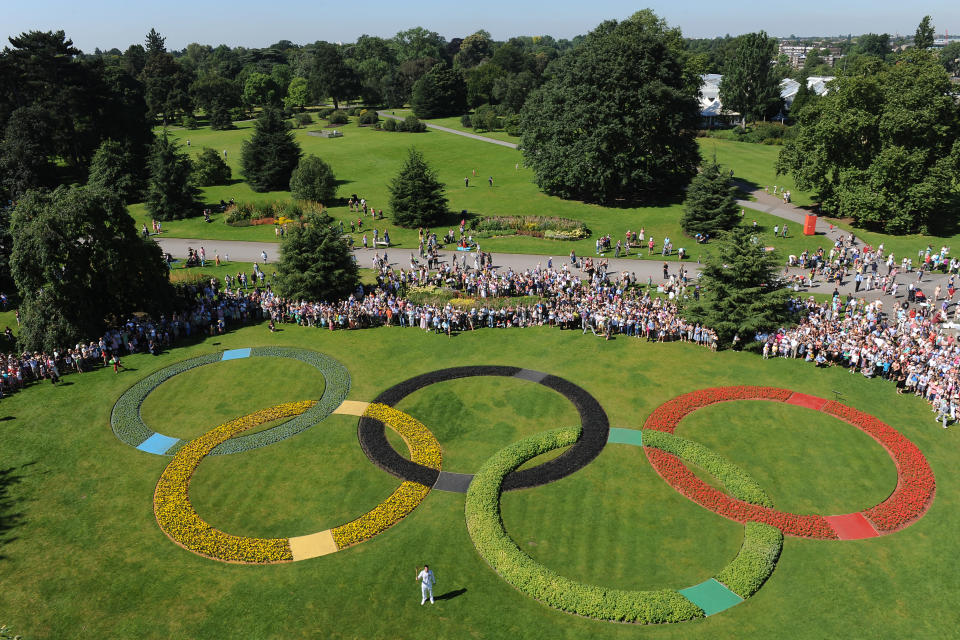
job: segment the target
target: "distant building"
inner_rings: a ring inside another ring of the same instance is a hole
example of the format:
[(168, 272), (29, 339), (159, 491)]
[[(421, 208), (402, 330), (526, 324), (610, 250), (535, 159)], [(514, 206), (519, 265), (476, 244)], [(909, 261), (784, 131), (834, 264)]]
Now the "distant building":
[[(803, 66), (806, 61), (807, 56), (812, 52), (817, 52), (824, 63), (834, 67), (836, 60), (843, 58), (841, 48), (820, 43), (812, 43), (808, 45), (802, 45), (792, 44), (785, 41), (780, 41), (778, 53), (788, 58), (791, 66), (795, 68), (799, 68)], [(821, 53), (828, 50), (829, 55)]]
[[(740, 114), (724, 109), (719, 96), (719, 86), (722, 80), (722, 74), (706, 74), (702, 76), (700, 107), (701, 111), (701, 127), (706, 128), (712, 128), (730, 125), (740, 118)], [(785, 111), (788, 111), (800, 87), (800, 83), (790, 78), (782, 80), (780, 86)], [(817, 95), (825, 95), (829, 90), (828, 83), (835, 78), (831, 76), (812, 76), (807, 79), (807, 87)], [(783, 119), (782, 113), (777, 119)]]

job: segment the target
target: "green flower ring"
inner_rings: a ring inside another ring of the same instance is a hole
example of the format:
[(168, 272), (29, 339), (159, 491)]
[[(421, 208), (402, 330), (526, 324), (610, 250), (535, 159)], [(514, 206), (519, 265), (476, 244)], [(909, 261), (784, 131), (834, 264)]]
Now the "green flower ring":
[(323, 375), (325, 382), (324, 393), (317, 403), (304, 413), (292, 419), (260, 432), (227, 440), (211, 451), (210, 455), (226, 455), (254, 449), (278, 442), (294, 435), (323, 420), (342, 404), (350, 389), (350, 374), (341, 363), (327, 355), (303, 349), (284, 347), (256, 347), (229, 350), (188, 359), (161, 369), (137, 382), (116, 401), (111, 414), (111, 428), (119, 440), (145, 452), (160, 455), (173, 455), (189, 441), (154, 432), (144, 422), (141, 415), (142, 405), (149, 394), (164, 382), (179, 374), (198, 367), (223, 361), (254, 357), (280, 357), (298, 360), (314, 367)]
[[(746, 522), (743, 545), (734, 560), (713, 577), (700, 584), (685, 589), (635, 590), (612, 589), (573, 581), (543, 566), (520, 549), (505, 530), (501, 517), (500, 499), (504, 477), (526, 461), (551, 450), (570, 445), (580, 437), (579, 428), (565, 428), (534, 435), (507, 447), (492, 456), (475, 476), (467, 492), (465, 515), (469, 534), (478, 552), (497, 574), (519, 591), (553, 608), (600, 620), (636, 623), (679, 622), (714, 614), (740, 603), (758, 590), (772, 573), (782, 550), (783, 534), (776, 527), (756, 522)], [(770, 499), (747, 473), (704, 446), (668, 433), (619, 429), (611, 434), (611, 441), (657, 448), (702, 466), (724, 483), (728, 491), (742, 500), (770, 504)]]
[[(310, 400), (280, 405), (224, 423), (180, 447), (161, 475), (154, 492), (154, 513), (161, 530), (180, 546), (199, 555), (229, 563), (254, 564), (272, 564), (303, 560), (333, 553), (372, 538), (399, 522), (422, 502), (432, 487), (406, 480), (385, 500), (368, 512), (348, 523), (308, 535), (284, 538), (258, 538), (237, 536), (218, 530), (203, 520), (193, 507), (189, 497), (189, 485), (193, 474), (203, 459), (223, 443), (249, 429), (280, 418), (306, 415), (319, 404)], [(430, 431), (421, 423), (403, 412), (380, 404), (359, 406), (363, 415), (377, 419), (394, 429), (406, 442), (413, 461), (439, 470), (442, 462), (440, 445)]]

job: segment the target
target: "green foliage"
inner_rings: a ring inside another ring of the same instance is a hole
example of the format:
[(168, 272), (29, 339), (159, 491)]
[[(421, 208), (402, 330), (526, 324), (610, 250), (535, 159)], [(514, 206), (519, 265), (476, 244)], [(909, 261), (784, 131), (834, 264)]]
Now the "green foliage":
[(115, 193), (86, 187), (60, 187), (51, 193), (30, 191), (18, 203), (13, 213), (11, 271), (22, 301), (20, 310), (23, 321), (19, 337), (22, 348), (32, 351), (59, 348), (100, 335), (108, 318), (123, 317), (132, 312), (164, 310), (171, 300), (167, 268), (157, 244), (139, 235), (121, 200)]
[(371, 108), (362, 111), (359, 116), (358, 122), (362, 125), (371, 125), (375, 124), (379, 121), (379, 117), (377, 111)]
[(192, 160), (193, 164), (193, 174), (195, 183), (200, 186), (209, 186), (227, 184), (231, 181), (231, 169), (217, 151), (208, 147), (204, 147), (202, 151)]
[(954, 76), (960, 75), (960, 42), (955, 41), (951, 42), (940, 51), (940, 59), (941, 63), (948, 72)]
[(383, 123), (383, 130), (388, 131), (397, 131), (397, 121), (392, 118), (386, 118)]
[(301, 109), (309, 102), (309, 88), (306, 78), (298, 77), (294, 77), (290, 82), (287, 89), (287, 94), (284, 100), (284, 104), (289, 107), (297, 106)]
[(891, 37), (888, 33), (880, 34), (869, 33), (863, 35), (858, 38), (855, 52), (859, 54), (875, 57), (881, 60), (885, 60), (892, 52), (890, 44)]
[(470, 114), (465, 114), (461, 116), (461, 124), (465, 127), (469, 128), (472, 127), (472, 119)]
[(699, 123), (699, 77), (685, 69), (680, 31), (669, 28), (650, 11), (643, 11), (622, 22), (606, 21), (588, 35), (575, 54), (561, 57), (551, 68), (552, 78), (529, 95), (521, 113), (522, 147), (526, 163), (534, 170), (537, 184), (545, 192), (565, 198), (609, 203), (619, 198), (635, 201), (651, 201), (680, 193), (696, 172), (700, 156), (693, 134)]
[(476, 109), (475, 113), (471, 117), (470, 121), (473, 128), (479, 131), (494, 131), (502, 129), (503, 124), (501, 118), (499, 118), (494, 108), (490, 105), (482, 105)]
[(934, 43), (934, 28), (931, 22), (931, 16), (927, 15), (923, 17), (916, 30), (913, 43), (915, 48), (923, 50), (932, 48)]
[(94, 188), (114, 190), (125, 203), (138, 202), (142, 196), (146, 182), (144, 172), (144, 159), (136, 155), (129, 143), (122, 143), (111, 140), (105, 140), (96, 151), (91, 162), (87, 185)]
[(796, 136), (784, 146), (777, 163), (777, 171), (792, 174), (799, 189), (817, 191), (824, 210), (838, 217), (852, 217), (859, 226), (894, 234), (934, 231), (949, 226), (957, 220), (957, 176), (960, 171), (960, 107), (952, 96), (953, 87), (934, 53), (910, 49), (896, 65), (871, 65), (861, 75), (847, 75), (834, 82), (829, 93), (805, 108), (800, 115)]
[(299, 113), (294, 116), (294, 120), (295, 124), (298, 128), (307, 126), (313, 123), (313, 117), (308, 113)]
[(413, 86), (411, 105), (415, 114), (421, 118), (431, 118), (451, 116), (464, 112), (467, 106), (466, 95), (466, 85), (462, 75), (458, 70), (450, 69), (439, 63), (418, 80)]
[(182, 125), (187, 129), (194, 130), (198, 128), (199, 126), (197, 119), (195, 118), (193, 114), (186, 114), (182, 119)]
[(270, 75), (258, 72), (254, 72), (247, 76), (244, 86), (242, 96), (244, 104), (251, 106), (261, 106), (268, 105), (277, 106), (281, 104), (282, 96), (282, 89)]
[(253, 190), (258, 192), (287, 189), (291, 174), (296, 167), (301, 155), (300, 147), (295, 140), (289, 124), (283, 119), (279, 111), (274, 108), (265, 108), (257, 120), (254, 135), (243, 142), (241, 161), (245, 178)]
[(765, 31), (740, 35), (733, 56), (727, 65), (719, 88), (721, 100), (725, 108), (742, 114), (744, 123), (747, 119), (758, 120), (774, 114), (780, 105), (779, 79), (771, 61), (776, 55), (776, 41), (767, 36)]
[(310, 95), (319, 102), (325, 101), (328, 97), (333, 99), (334, 107), (339, 108), (339, 101), (355, 97), (360, 92), (360, 79), (352, 67), (347, 64), (339, 46), (325, 42), (316, 42), (313, 47), (312, 59), (307, 62), (307, 78)]
[(428, 227), (440, 223), (449, 211), (443, 185), (437, 178), (435, 173), (426, 162), (422, 154), (414, 148), (410, 148), (408, 157), (400, 171), (389, 185), (391, 207), (394, 221), (398, 226), (412, 228), (424, 226)]
[(783, 546), (783, 533), (773, 526), (757, 522), (746, 522), (745, 527), (744, 542), (736, 558), (719, 573), (714, 578), (742, 597), (747, 598), (754, 594), (765, 582), (774, 571)]
[(228, 130), (234, 128), (233, 120), (229, 109), (223, 105), (217, 104), (210, 113), (209, 118), (210, 126), (212, 130)]
[(773, 502), (759, 484), (739, 467), (714, 451), (697, 442), (668, 433), (651, 429), (644, 429), (642, 435), (644, 446), (651, 446), (675, 455), (686, 461), (699, 467), (708, 472), (723, 484), (728, 493), (740, 500), (754, 504), (774, 508)]
[(404, 118), (405, 119), (397, 124), (397, 131), (416, 133), (420, 133), (426, 131), (426, 124), (419, 120), (416, 116), (409, 115)]
[(327, 117), (329, 124), (334, 125), (334, 124), (339, 125), (346, 124), (350, 121), (347, 113), (340, 110), (336, 110), (331, 113)]
[(787, 302), (790, 296), (776, 274), (780, 263), (774, 252), (765, 251), (763, 239), (745, 227), (736, 227), (720, 235), (706, 259), (700, 280), (704, 293), (699, 301), (686, 303), (685, 316), (687, 320), (711, 327), (717, 332), (720, 347), (730, 343), (735, 334), (739, 334), (742, 340), (750, 339), (757, 331), (776, 329), (788, 319)]
[(580, 435), (580, 428), (563, 428), (534, 435), (503, 449), (489, 459), (475, 476), (469, 487), (465, 503), (465, 510), (468, 532), (478, 552), (497, 574), (521, 592), (554, 608), (596, 619), (640, 623), (676, 622), (702, 617), (702, 610), (675, 591), (667, 589), (652, 591), (628, 591), (581, 583), (562, 576), (538, 563), (520, 549), (504, 529), (500, 512), (500, 493), (504, 477), (527, 460), (555, 449), (572, 444)]
[(192, 165), (188, 155), (179, 151), (179, 145), (164, 133), (153, 145), (148, 163), (149, 175), (147, 194), (145, 202), (148, 211), (152, 217), (161, 220), (181, 219), (197, 213), (199, 191), (193, 182)]
[(530, 216), (493, 216), (479, 219), (475, 218), (470, 221), (469, 226), (476, 236), (484, 237), (508, 235), (512, 233), (560, 240), (575, 240), (585, 238), (590, 235), (590, 231), (582, 221), (558, 217)]
[(0, 189), (8, 199), (15, 199), (30, 189), (51, 186), (55, 178), (54, 165), (50, 158), (54, 150), (50, 137), (53, 124), (48, 114), (35, 105), (16, 109), (11, 115), (7, 123), (3, 138), (0, 142)]
[(357, 266), (349, 248), (330, 217), (317, 214), (309, 214), (304, 222), (289, 229), (281, 245), (281, 254), (274, 282), (278, 293), (286, 299), (332, 301), (346, 298), (354, 291), (359, 281)]
[(292, 173), (289, 186), (292, 196), (297, 199), (319, 202), (330, 202), (335, 198), (337, 187), (337, 181), (331, 168), (328, 164), (318, 157), (313, 155), (308, 155), (301, 158), (297, 167)]
[(692, 180), (684, 201), (684, 213), (680, 221), (681, 226), (687, 235), (708, 234), (713, 238), (720, 232), (731, 229), (739, 223), (739, 207), (736, 200), (736, 188), (730, 184), (730, 176), (726, 169), (715, 162), (711, 162), (703, 167), (700, 173)]

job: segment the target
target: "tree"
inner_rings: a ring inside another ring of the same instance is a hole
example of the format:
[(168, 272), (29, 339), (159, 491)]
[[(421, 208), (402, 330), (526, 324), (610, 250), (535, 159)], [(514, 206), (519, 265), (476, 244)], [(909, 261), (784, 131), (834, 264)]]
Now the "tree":
[(297, 199), (328, 203), (335, 198), (337, 187), (337, 182), (332, 169), (328, 164), (318, 157), (313, 155), (308, 155), (301, 158), (297, 167), (292, 173), (289, 186), (292, 196)]
[(308, 83), (305, 78), (295, 77), (289, 83), (287, 91), (287, 95), (284, 101), (286, 106), (291, 107), (297, 106), (302, 110), (309, 101), (309, 94)]
[(918, 49), (929, 49), (933, 47), (934, 41), (934, 28), (931, 23), (931, 16), (925, 15), (919, 24), (915, 33), (914, 40), (914, 47)]
[(244, 86), (242, 97), (244, 103), (250, 106), (270, 105), (277, 106), (281, 103), (281, 88), (273, 78), (269, 75), (264, 73), (254, 72), (247, 76)]
[(7, 122), (3, 138), (0, 142), (0, 190), (6, 193), (6, 199), (15, 199), (30, 189), (49, 186), (53, 184), (55, 176), (54, 166), (50, 158), (54, 151), (51, 130), (53, 123), (45, 110), (37, 106), (27, 106), (15, 109)]
[(857, 44), (854, 51), (859, 54), (873, 56), (885, 60), (891, 53), (890, 43), (891, 37), (888, 33), (880, 34), (867, 33), (861, 36), (857, 40)]
[(714, 161), (703, 167), (701, 172), (693, 178), (684, 201), (684, 213), (680, 221), (684, 232), (691, 236), (698, 234), (707, 234), (711, 237), (715, 237), (721, 232), (734, 228), (739, 222), (739, 209), (736, 199), (736, 190), (730, 183), (730, 175), (725, 169)]
[(279, 295), (289, 300), (336, 301), (347, 297), (355, 290), (359, 280), (357, 265), (350, 250), (330, 216), (310, 213), (304, 222), (295, 225), (286, 234), (282, 243), (274, 284)]
[(477, 66), (484, 60), (490, 59), (493, 53), (493, 42), (490, 33), (484, 30), (480, 30), (462, 40), (460, 47), (454, 58), (454, 66), (457, 68), (469, 68)]
[(254, 136), (243, 142), (241, 160), (244, 174), (254, 191), (284, 190), (289, 187), (290, 178), (300, 159), (301, 150), (294, 138), (290, 125), (276, 108), (269, 107), (264, 109), (256, 121)]
[(437, 64), (426, 74), (416, 81), (413, 88), (411, 105), (416, 115), (421, 118), (428, 118), (449, 116), (461, 114), (465, 111), (467, 106), (466, 95), (466, 85), (462, 75), (459, 71), (447, 68), (441, 64)]
[(704, 294), (699, 301), (685, 304), (684, 314), (687, 321), (700, 323), (716, 330), (720, 346), (728, 345), (738, 333), (742, 340), (749, 340), (756, 332), (776, 329), (789, 318), (788, 303), (790, 295), (776, 275), (779, 263), (775, 253), (766, 251), (763, 240), (747, 227), (735, 227), (720, 235), (705, 261), (700, 282)]
[(144, 166), (144, 159), (133, 151), (130, 144), (106, 139), (96, 151), (91, 162), (87, 185), (95, 189), (112, 190), (117, 193), (125, 204), (139, 201), (142, 197), (146, 181)]
[(946, 46), (940, 51), (940, 59), (941, 63), (944, 67), (951, 75), (956, 76), (960, 75), (960, 42), (953, 41)]
[(180, 219), (196, 214), (198, 207), (197, 199), (199, 192), (193, 181), (192, 164), (187, 154), (179, 152), (179, 145), (164, 133), (154, 143), (148, 165), (150, 174), (146, 200), (146, 207), (151, 216), (160, 220)]
[(335, 108), (339, 108), (339, 101), (355, 97), (360, 91), (360, 79), (352, 68), (346, 64), (340, 48), (335, 45), (325, 42), (318, 42), (314, 45), (313, 60), (308, 77), (308, 81), (313, 97), (320, 101), (325, 101), (328, 96), (333, 100)]
[(800, 77), (798, 80), (799, 85), (798, 90), (792, 102), (789, 107), (789, 115), (795, 121), (799, 118), (805, 107), (815, 100), (819, 97), (816, 93), (809, 88), (808, 78), (805, 73), (801, 73)]
[(953, 89), (948, 77), (933, 52), (910, 48), (896, 64), (872, 66), (862, 75), (846, 75), (833, 82), (829, 92), (801, 112), (795, 137), (786, 143), (778, 158), (777, 172), (792, 174), (799, 189), (817, 191), (823, 210), (836, 216), (853, 218), (860, 227), (896, 234), (945, 230), (957, 220), (958, 202), (956, 177), (960, 171), (960, 108), (952, 96)]
[(205, 146), (200, 153), (192, 160), (194, 181), (197, 185), (202, 186), (224, 185), (229, 183), (231, 178), (231, 169), (217, 151)]
[(544, 192), (566, 198), (600, 202), (652, 200), (679, 194), (693, 176), (701, 159), (693, 134), (700, 122), (698, 99), (700, 78), (685, 67), (680, 30), (670, 29), (650, 11), (640, 11), (626, 21), (605, 21), (587, 36), (574, 55), (561, 56), (550, 66), (550, 80), (528, 96), (521, 113), (522, 148), (526, 164), (534, 169), (537, 184)]
[(107, 320), (139, 311), (152, 312), (167, 308), (171, 293), (167, 268), (158, 245), (140, 237), (123, 203), (115, 193), (86, 187), (61, 187), (51, 193), (31, 191), (22, 198), (14, 210), (12, 225), (13, 248), (9, 264), (21, 299), (21, 347), (29, 351), (62, 348), (101, 334)]
[(425, 58), (432, 58), (436, 60), (441, 60), (445, 58), (445, 39), (436, 32), (429, 31), (421, 27), (415, 27), (404, 31), (398, 32), (391, 41), (396, 53), (396, 58), (400, 63)]
[(719, 96), (724, 108), (741, 113), (743, 127), (748, 117), (754, 120), (764, 119), (778, 108), (780, 103), (779, 81), (772, 61), (776, 54), (776, 41), (768, 36), (764, 31), (739, 36), (734, 54), (725, 68), (719, 89)]
[(434, 225), (441, 222), (448, 213), (448, 204), (443, 185), (438, 180), (435, 173), (426, 162), (422, 154), (414, 148), (411, 148), (406, 161), (398, 174), (389, 185), (391, 195), (390, 204), (395, 224), (409, 228)]

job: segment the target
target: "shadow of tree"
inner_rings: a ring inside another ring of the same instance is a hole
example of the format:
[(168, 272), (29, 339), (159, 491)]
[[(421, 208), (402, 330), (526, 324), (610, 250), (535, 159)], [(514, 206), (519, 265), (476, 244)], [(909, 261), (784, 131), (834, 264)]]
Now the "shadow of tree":
[(33, 462), (16, 467), (8, 467), (0, 470), (0, 560), (6, 559), (6, 555), (2, 552), (2, 548), (8, 543), (17, 539), (11, 532), (23, 523), (24, 513), (18, 510), (18, 504), (23, 500), (14, 495), (12, 489), (25, 478), (24, 470), (37, 463)]

